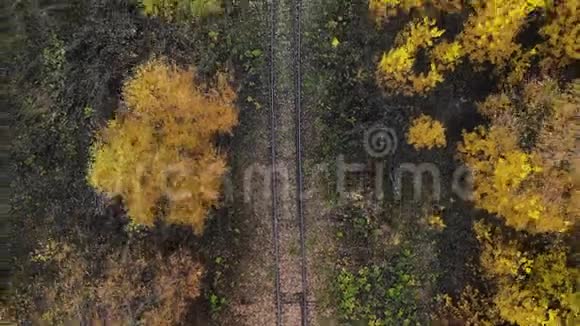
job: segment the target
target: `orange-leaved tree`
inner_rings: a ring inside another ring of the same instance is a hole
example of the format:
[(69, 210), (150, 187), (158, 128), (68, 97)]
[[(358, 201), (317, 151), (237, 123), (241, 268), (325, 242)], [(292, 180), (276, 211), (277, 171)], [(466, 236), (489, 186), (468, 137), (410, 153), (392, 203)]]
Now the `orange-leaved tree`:
[(230, 132), (237, 123), (237, 112), (233, 105), (235, 95), (223, 76), (217, 77), (217, 88), (211, 89), (206, 85), (196, 83), (194, 69), (182, 69), (161, 59), (154, 59), (138, 68), (135, 75), (125, 83), (123, 90), (124, 99), (128, 109), (126, 113), (121, 113), (102, 130), (92, 148), (93, 161), (88, 176), (89, 182), (94, 188), (111, 196), (121, 195), (130, 217), (137, 223), (151, 225), (158, 216), (170, 223), (189, 225), (199, 234), (203, 229), (207, 210), (217, 201), (226, 165), (224, 157), (213, 144), (216, 134)]

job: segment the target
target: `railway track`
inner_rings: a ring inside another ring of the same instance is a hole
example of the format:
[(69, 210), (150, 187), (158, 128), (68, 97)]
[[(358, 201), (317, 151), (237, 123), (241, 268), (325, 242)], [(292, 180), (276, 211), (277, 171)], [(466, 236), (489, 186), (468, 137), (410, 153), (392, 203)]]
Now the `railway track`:
[[(302, 143), (301, 73), (301, 22), (302, 0), (286, 0), (285, 5), (292, 4), (292, 25), (291, 37), (292, 51), (292, 71), (293, 81), (292, 86), (294, 125), (294, 164), (296, 168), (295, 175), (295, 214), (295, 222), (298, 227), (299, 249), (300, 293), (284, 293), (282, 284), (284, 280), (281, 276), (287, 266), (282, 264), (281, 243), (281, 233), (287, 236), (294, 232), (294, 228), (281, 226), (282, 208), (280, 204), (280, 186), (278, 177), (281, 166), (286, 167), (285, 161), (279, 162), (278, 129), (280, 125), (279, 116), (284, 113), (279, 112), (279, 106), (277, 92), (279, 79), (277, 74), (279, 70), (276, 58), (280, 56), (277, 49), (279, 32), (278, 27), (279, 5), (282, 0), (271, 0), (269, 9), (270, 31), (269, 65), (270, 75), (269, 81), (270, 121), (271, 188), (272, 194), (272, 216), (275, 269), (275, 291), (276, 325), (280, 326), (284, 324), (285, 305), (300, 305), (300, 325), (308, 326), (308, 301), (307, 262), (305, 239), (306, 230), (304, 216), (304, 197)], [(289, 297), (297, 298), (299, 300), (285, 300)]]
[(307, 302), (308, 294), (307, 271), (307, 267), (306, 246), (305, 242), (306, 230), (304, 212), (304, 187), (302, 149), (302, 116), (301, 95), (302, 73), (301, 68), (302, 64), (301, 55), (301, 24), (302, 0), (295, 0), (294, 29), (294, 47), (295, 51), (294, 56), (295, 60), (294, 64), (295, 70), (295, 94), (296, 126), (296, 174), (297, 186), (296, 190), (297, 206), (297, 212), (299, 220), (300, 236), (301, 268), (302, 284), (302, 299), (301, 303), (302, 321), (303, 326), (308, 325), (308, 307)]

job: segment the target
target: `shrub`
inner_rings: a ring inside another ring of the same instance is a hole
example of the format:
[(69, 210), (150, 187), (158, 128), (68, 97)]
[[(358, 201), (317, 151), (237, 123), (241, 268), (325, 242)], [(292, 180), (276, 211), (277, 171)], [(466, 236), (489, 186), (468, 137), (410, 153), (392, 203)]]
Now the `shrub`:
[(440, 214), (435, 214), (428, 216), (427, 221), (427, 222), (430, 226), (432, 228), (436, 230), (442, 230), (446, 228), (446, 225), (442, 218)]
[(158, 16), (170, 20), (175, 20), (186, 19), (191, 17), (195, 18), (208, 16), (209, 15), (221, 13), (223, 9), (221, 0), (141, 0), (144, 12), (149, 15)]
[(413, 8), (419, 7), (424, 5), (426, 1), (422, 0), (369, 0), (369, 10), (374, 18), (378, 23), (382, 22), (386, 20), (390, 17), (397, 15), (399, 11), (408, 12)]
[[(53, 324), (68, 320), (81, 320), (88, 317), (96, 318), (103, 317), (110, 321), (129, 323), (133, 320), (144, 320), (146, 324), (163, 325), (173, 325), (183, 320), (190, 301), (200, 295), (200, 281), (204, 271), (199, 263), (183, 249), (178, 249), (166, 259), (160, 256), (147, 260), (137, 252), (127, 251), (123, 254), (114, 253), (106, 257), (106, 263), (102, 278), (90, 277), (92, 271), (87, 260), (79, 254), (78, 249), (64, 246), (70, 250), (63, 251), (58, 262), (58, 275), (53, 287), (42, 289), (41, 296), (45, 301), (45, 306), (39, 310), (46, 309), (40, 318)], [(155, 276), (150, 282), (146, 278), (148, 272)]]
[[(194, 71), (180, 69), (161, 60), (154, 60), (138, 68), (135, 76), (125, 83), (123, 92), (129, 112), (118, 114), (99, 135), (92, 148), (93, 160), (89, 173), (89, 182), (94, 188), (111, 196), (121, 195), (131, 218), (140, 224), (151, 225), (164, 207), (167, 212), (163, 217), (167, 222), (190, 225), (198, 234), (202, 231), (207, 210), (218, 199), (222, 176), (225, 171), (224, 157), (215, 149), (212, 140), (216, 134), (230, 131), (237, 122), (237, 114), (232, 105), (234, 94), (223, 79), (219, 79), (217, 89), (206, 92), (206, 85), (194, 85)], [(168, 204), (161, 206), (164, 199)]]
[[(139, 305), (138, 300), (151, 299), (153, 293), (151, 288), (143, 281), (144, 273), (154, 270), (148, 266), (154, 266), (156, 262), (153, 260), (148, 260), (136, 253), (126, 250), (127, 251), (115, 252), (107, 256), (103, 262), (104, 267), (103, 272), (103, 278), (96, 281), (92, 285), (94, 288), (95, 298), (93, 298), (96, 307), (91, 307), (92, 309), (99, 308), (107, 317), (107, 319), (119, 322), (130, 322), (130, 316), (139, 317), (135, 315)], [(149, 305), (146, 309), (152, 309)]]
[(336, 288), (339, 301), (339, 311), (343, 320), (353, 322), (365, 322), (370, 326), (393, 325), (405, 325), (418, 324), (423, 318), (420, 312), (419, 292), (425, 285), (423, 276), (417, 274), (414, 265), (414, 256), (408, 249), (404, 249), (391, 260), (382, 264), (374, 264), (363, 266), (353, 273), (343, 268), (338, 275), (336, 281)]
[(422, 114), (419, 118), (414, 119), (407, 135), (407, 142), (413, 145), (415, 149), (419, 149), (426, 148), (430, 149), (434, 147), (442, 147), (446, 146), (445, 129), (441, 122), (437, 121), (426, 115)]
[(52, 34), (50, 38), (48, 46), (44, 49), (42, 54), (43, 68), (43, 73), (45, 77), (43, 84), (52, 92), (57, 92), (64, 84), (64, 77), (63, 70), (65, 62), (65, 49), (63, 41), (58, 38), (56, 34)]
[(204, 271), (201, 265), (182, 248), (175, 252), (165, 261), (160, 257), (156, 258), (159, 262), (159, 269), (154, 279), (154, 289), (155, 297), (157, 298), (155, 308), (146, 312), (143, 317), (146, 325), (173, 325), (184, 320), (188, 311), (189, 303), (200, 295), (200, 284)]
[(184, 321), (189, 303), (200, 295), (200, 284), (204, 271), (198, 260), (181, 247), (172, 252), (167, 258), (157, 255), (151, 256), (151, 248), (142, 243), (126, 246), (123, 250), (105, 254), (86, 251), (71, 243), (52, 240), (40, 245), (30, 257), (30, 270), (18, 271), (17, 276), (27, 278), (26, 286), (19, 287), (5, 307), (0, 310), (3, 320), (13, 319), (26, 324), (27, 319), (37, 325), (60, 325), (85, 321), (102, 320), (123, 324), (137, 324), (141, 321), (148, 325), (176, 325)]
[[(52, 274), (56, 281), (49, 285), (45, 284), (33, 282), (35, 291), (36, 299), (41, 299), (44, 304), (35, 306), (39, 319), (50, 324), (60, 324), (71, 319), (73, 320), (78, 319), (82, 316), (83, 305), (91, 300), (93, 291), (92, 282), (87, 272), (90, 266), (90, 261), (86, 260), (81, 254), (73, 245), (61, 242), (50, 241), (52, 254), (44, 255), (45, 259), (37, 260), (38, 256), (32, 258), (36, 266), (40, 266), (45, 274)], [(46, 253), (46, 247), (40, 250)]]
[(498, 311), (491, 298), (482, 293), (476, 288), (468, 284), (461, 292), (458, 298), (454, 299), (447, 294), (439, 295), (436, 299), (437, 307), (435, 314), (437, 320), (444, 322), (442, 325), (492, 326), (501, 324), (501, 319)]

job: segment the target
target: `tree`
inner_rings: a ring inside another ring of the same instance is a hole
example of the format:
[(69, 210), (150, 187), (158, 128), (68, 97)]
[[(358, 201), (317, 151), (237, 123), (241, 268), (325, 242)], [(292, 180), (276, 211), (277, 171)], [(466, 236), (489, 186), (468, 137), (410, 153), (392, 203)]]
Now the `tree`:
[(580, 81), (575, 81), (567, 90), (562, 90), (551, 80), (529, 82), (524, 86), (521, 95), (514, 91), (490, 96), (479, 108), (480, 112), (491, 119), (492, 125), (488, 128), (480, 126), (474, 132), (464, 132), (463, 143), (458, 146), (459, 155), (474, 172), (474, 198), (476, 206), (503, 217), (510, 226), (532, 232), (560, 232), (569, 229), (577, 219), (572, 203), (579, 198), (577, 192), (573, 191), (574, 155), (575, 141), (574, 130), (568, 127), (580, 112)]
[(442, 81), (443, 77), (436, 64), (432, 62), (430, 66), (430, 71), (426, 74), (422, 73), (416, 74), (413, 70), (415, 63), (417, 54), (421, 48), (431, 48), (434, 40), (440, 37), (445, 32), (436, 27), (436, 21), (425, 18), (421, 21), (416, 21), (409, 24), (406, 29), (397, 36), (396, 47), (387, 52), (383, 53), (377, 69), (377, 79), (380, 85), (387, 89), (391, 89), (407, 95), (420, 94), (432, 89), (435, 85)]
[[(197, 258), (182, 247), (178, 248), (167, 257), (152, 253), (150, 244), (145, 241), (126, 246), (123, 250), (106, 254), (95, 259), (95, 253), (88, 252), (70, 243), (51, 240), (38, 248), (31, 256), (32, 268), (37, 272), (21, 271), (28, 281), (27, 286), (15, 292), (12, 299), (0, 312), (3, 320), (13, 319), (24, 323), (29, 318), (33, 319), (33, 325), (41, 324), (58, 325), (85, 321), (104, 320), (115, 323), (130, 324), (141, 321), (148, 325), (175, 325), (184, 321), (190, 302), (200, 296), (200, 283), (204, 273), (204, 269)], [(40, 271), (39, 275), (30, 275)]]
[(524, 0), (510, 1), (492, 0), (490, 1), (475, 1), (473, 5), (474, 12), (465, 24), (464, 29), (460, 37), (463, 46), (471, 61), (477, 64), (489, 62), (495, 65), (504, 65), (509, 61), (513, 54), (521, 51), (520, 45), (514, 41), (517, 35), (525, 25), (525, 21), (529, 14), (536, 9), (545, 7), (546, 2), (542, 0)]
[(390, 18), (397, 15), (400, 11), (408, 14), (412, 9), (430, 8), (434, 8), (437, 10), (447, 12), (455, 12), (460, 11), (463, 7), (462, 0), (369, 0), (369, 10), (375, 20), (379, 23), (386, 21)]
[[(493, 65), (495, 75), (499, 77), (504, 84), (514, 86), (521, 82), (532, 66), (538, 62), (544, 71), (556, 70), (570, 64), (580, 58), (580, 51), (577, 40), (580, 32), (577, 0), (567, 0), (559, 1), (554, 4), (545, 0), (483, 1), (472, 1), (465, 8), (460, 4), (454, 6), (454, 2), (418, 0), (386, 0), (369, 2), (369, 9), (379, 22), (400, 12), (409, 13), (412, 9), (423, 10), (434, 8), (440, 13), (449, 13), (459, 11), (469, 16), (463, 26), (463, 30), (452, 40), (439, 40), (445, 31), (435, 19), (425, 17), (423, 21), (412, 21), (398, 36), (392, 49), (383, 53), (377, 67), (377, 83), (386, 90), (406, 95), (421, 95), (433, 89), (444, 80), (446, 74), (453, 71), (463, 59), (468, 59), (474, 68), (478, 70), (484, 68), (489, 64)], [(542, 37), (535, 40), (536, 44), (528, 48), (517, 42), (518, 37), (532, 22), (537, 23), (539, 33)], [(416, 55), (422, 47), (429, 56), (428, 66), (425, 68), (415, 67)], [(427, 70), (417, 74), (416, 68)]]
[(446, 146), (445, 129), (441, 122), (437, 121), (426, 115), (422, 114), (422, 115), (413, 120), (412, 124), (407, 135), (407, 139), (408, 143), (413, 145), (417, 149), (427, 148), (430, 149), (434, 147), (442, 147)]
[[(560, 239), (556, 239), (540, 247), (531, 245), (530, 238), (523, 234), (516, 235), (508, 233), (506, 229), (494, 226), (483, 221), (477, 221), (473, 228), (481, 249), (480, 263), (478, 270), (484, 282), (478, 281), (475, 286), (467, 285), (456, 300), (447, 295), (439, 296), (439, 306), (437, 314), (442, 320), (459, 322), (466, 325), (498, 325), (508, 323), (516, 325), (572, 325), (580, 316), (580, 293), (576, 288), (580, 270), (568, 264), (569, 251)], [(478, 288), (483, 289), (486, 293), (479, 292)]]
[(520, 325), (561, 325), (563, 320), (570, 323), (580, 317), (580, 293), (575, 290), (576, 281), (580, 275), (579, 269), (567, 266), (567, 251), (562, 244), (556, 243), (541, 252), (526, 251), (518, 240), (509, 240), (497, 229), (483, 222), (479, 222), (474, 225), (474, 230), (482, 248), (481, 265), (487, 278), (496, 284), (497, 290), (493, 300), (502, 318), (507, 321)]
[(92, 148), (93, 159), (88, 178), (94, 188), (111, 196), (121, 195), (131, 218), (139, 224), (151, 225), (157, 216), (162, 216), (166, 222), (189, 225), (198, 233), (202, 232), (207, 211), (217, 200), (226, 166), (224, 157), (212, 143), (214, 135), (230, 132), (237, 122), (237, 113), (232, 104), (234, 94), (222, 76), (218, 78), (217, 88), (206, 91), (207, 86), (194, 84), (194, 69), (184, 70), (159, 59), (149, 62), (138, 68), (135, 76), (125, 83), (123, 93), (128, 110), (117, 115), (98, 136)]
[(541, 28), (540, 33), (543, 37), (547, 38), (546, 42), (540, 46), (540, 50), (544, 55), (541, 65), (546, 69), (562, 67), (571, 63), (575, 60), (580, 60), (580, 44), (578, 40), (580, 36), (580, 3), (576, 0), (565, 0), (556, 2), (554, 6), (549, 11), (549, 22)]

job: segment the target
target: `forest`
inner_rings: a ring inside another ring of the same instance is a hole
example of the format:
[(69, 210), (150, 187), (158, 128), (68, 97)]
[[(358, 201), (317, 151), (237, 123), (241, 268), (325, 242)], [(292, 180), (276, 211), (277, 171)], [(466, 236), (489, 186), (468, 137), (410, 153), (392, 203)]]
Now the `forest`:
[(580, 322), (580, 0), (14, 0), (1, 3), (3, 129), (7, 139), (4, 171), (8, 192), (4, 203), (0, 321), (9, 325), (362, 325), (374, 326), (431, 325), (569, 326)]

